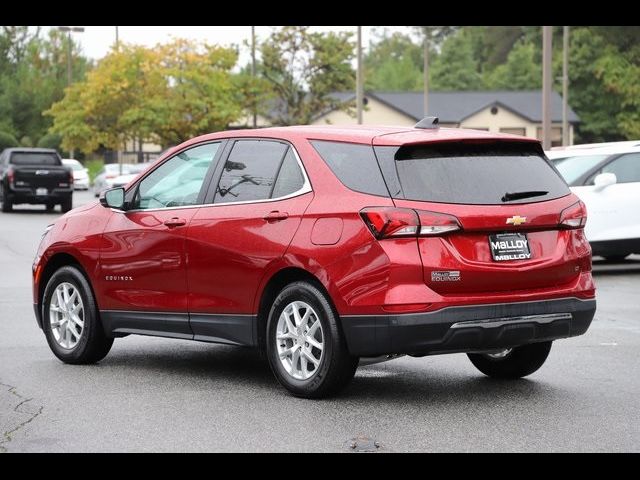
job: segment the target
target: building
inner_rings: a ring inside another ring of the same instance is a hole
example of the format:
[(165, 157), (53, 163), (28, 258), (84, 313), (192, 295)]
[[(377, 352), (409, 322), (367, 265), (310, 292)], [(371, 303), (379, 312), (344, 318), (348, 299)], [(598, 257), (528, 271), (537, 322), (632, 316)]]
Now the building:
[[(515, 134), (540, 139), (542, 138), (542, 91), (461, 91), (457, 92), (429, 92), (429, 115), (438, 116), (441, 126), (458, 127)], [(423, 92), (366, 92), (364, 101), (363, 124), (413, 125), (423, 118)], [(552, 146), (562, 145), (562, 97), (554, 91), (551, 98), (552, 122)], [(342, 125), (356, 123), (355, 115), (341, 110), (334, 110), (320, 115), (311, 123), (317, 125), (325, 124)], [(573, 144), (574, 127), (580, 120), (573, 110), (569, 108), (568, 112), (569, 134), (569, 145)], [(355, 103), (355, 93), (340, 93), (336, 95), (344, 102)]]

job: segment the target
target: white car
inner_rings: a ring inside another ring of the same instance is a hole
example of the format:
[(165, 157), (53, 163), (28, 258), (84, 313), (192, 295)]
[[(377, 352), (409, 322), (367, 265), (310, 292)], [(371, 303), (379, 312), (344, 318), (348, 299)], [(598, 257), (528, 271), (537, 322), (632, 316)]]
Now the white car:
[(63, 165), (67, 166), (71, 168), (73, 172), (74, 182), (74, 190), (88, 190), (90, 183), (88, 169), (83, 166), (78, 160), (72, 159), (62, 159)]
[(129, 173), (117, 176), (111, 180), (111, 188), (120, 187), (124, 187), (133, 180), (138, 177), (138, 175), (146, 169), (152, 163), (140, 163), (131, 165), (128, 170)]
[(592, 247), (594, 255), (599, 255), (611, 260), (621, 260), (633, 253), (640, 253), (640, 147), (616, 144), (610, 146), (581, 149), (551, 151), (546, 154), (575, 193), (586, 204), (588, 215), (585, 233)]
[(127, 175), (131, 172), (131, 168), (135, 165), (125, 163), (121, 165), (117, 163), (110, 164), (106, 164), (98, 173), (95, 179), (94, 178), (93, 190), (95, 197), (99, 196), (101, 192), (113, 187), (113, 183), (115, 179), (122, 175)]

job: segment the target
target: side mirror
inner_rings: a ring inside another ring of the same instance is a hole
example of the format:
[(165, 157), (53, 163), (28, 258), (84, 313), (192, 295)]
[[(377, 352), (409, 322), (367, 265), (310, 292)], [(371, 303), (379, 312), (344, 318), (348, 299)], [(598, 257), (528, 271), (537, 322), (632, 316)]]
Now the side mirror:
[(108, 208), (123, 209), (125, 201), (125, 190), (121, 186), (116, 188), (110, 189), (100, 194), (100, 202), (103, 206)]
[(617, 176), (613, 173), (601, 173), (594, 178), (595, 191), (600, 191), (604, 189), (609, 186), (617, 183)]

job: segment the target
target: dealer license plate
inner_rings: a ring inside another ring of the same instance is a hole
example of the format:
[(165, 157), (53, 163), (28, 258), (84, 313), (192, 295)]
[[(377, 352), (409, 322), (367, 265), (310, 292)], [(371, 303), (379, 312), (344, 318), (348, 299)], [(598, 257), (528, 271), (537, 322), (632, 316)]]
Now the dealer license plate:
[(516, 233), (508, 233), (506, 234), (497, 234), (489, 236), (489, 240), (492, 257), (494, 261), (506, 261), (527, 260), (532, 257), (526, 234)]
[(45, 196), (48, 194), (48, 190), (45, 188), (37, 188), (36, 191), (36, 195), (41, 196)]

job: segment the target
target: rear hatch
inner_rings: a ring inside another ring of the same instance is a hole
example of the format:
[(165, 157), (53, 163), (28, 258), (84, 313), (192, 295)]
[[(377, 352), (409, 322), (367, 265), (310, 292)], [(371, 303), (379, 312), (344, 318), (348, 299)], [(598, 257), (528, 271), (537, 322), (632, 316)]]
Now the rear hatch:
[(14, 186), (18, 189), (31, 189), (35, 193), (39, 191), (44, 194), (48, 193), (52, 190), (58, 188), (69, 188), (71, 176), (70, 169), (62, 165), (61, 161), (55, 152), (40, 152), (18, 151), (12, 153), (9, 163), (14, 171)]
[(476, 143), (455, 142), (408, 145), (397, 147), (376, 146), (375, 150), (396, 207), (416, 210), (420, 221), (422, 234), (417, 239), (422, 262), (425, 283), (433, 290), (442, 295), (493, 293), (563, 286), (575, 280), (584, 266), (585, 242), (576, 238), (575, 226), (582, 227), (586, 212), (557, 172), (545, 158), (539, 144), (530, 142), (483, 141)]

